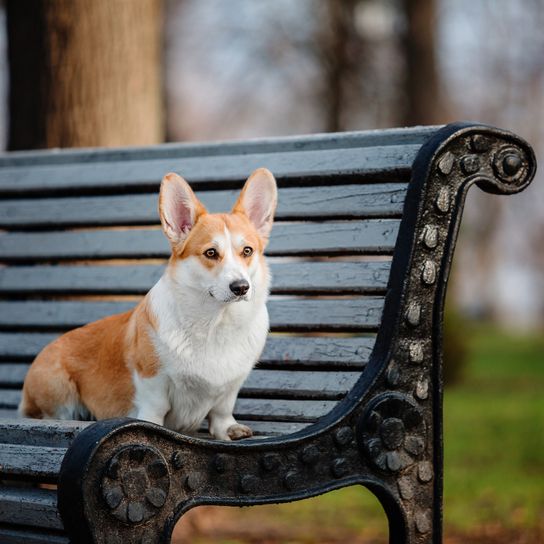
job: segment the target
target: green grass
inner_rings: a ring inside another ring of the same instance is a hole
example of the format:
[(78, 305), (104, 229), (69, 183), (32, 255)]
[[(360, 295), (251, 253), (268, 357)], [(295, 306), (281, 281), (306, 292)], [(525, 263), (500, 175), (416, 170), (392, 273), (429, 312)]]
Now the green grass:
[[(467, 536), (483, 527), (490, 527), (508, 534), (534, 530), (541, 531), (544, 509), (544, 335), (520, 336), (505, 333), (489, 326), (469, 325), (465, 333), (469, 358), (464, 378), (461, 383), (446, 390), (444, 404), (445, 474), (444, 504), (445, 532), (466, 535), (461, 541), (473, 541)], [(387, 543), (387, 531), (385, 517), (376, 499), (364, 489), (348, 488), (316, 498), (291, 504), (228, 510), (218, 521), (217, 526), (226, 523), (232, 528), (222, 535), (215, 532), (209, 540), (205, 534), (191, 541), (202, 544), (211, 543), (237, 544), (252, 542), (312, 543), (321, 542), (350, 542)], [(262, 536), (276, 533), (269, 541)], [(239, 527), (245, 528), (237, 535)]]
[(461, 385), (446, 390), (444, 406), (445, 466), (445, 521), (447, 526), (465, 528), (487, 523), (500, 523), (506, 526), (534, 526), (544, 514), (544, 340), (541, 335), (527, 336), (511, 336), (488, 327), (476, 327), (469, 334), (469, 363), (465, 380)]

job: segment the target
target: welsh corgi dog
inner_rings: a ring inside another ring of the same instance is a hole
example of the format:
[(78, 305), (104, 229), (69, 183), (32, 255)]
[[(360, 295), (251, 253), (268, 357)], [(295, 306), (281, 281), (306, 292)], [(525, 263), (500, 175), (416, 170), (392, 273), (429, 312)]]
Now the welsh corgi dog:
[(231, 212), (224, 214), (209, 214), (183, 178), (171, 172), (162, 179), (159, 200), (159, 212), (162, 228), (171, 245), (171, 255), (163, 275), (133, 310), (102, 319), (66, 333), (45, 347), (33, 362), (25, 379), (19, 412), (23, 417), (66, 419), (100, 419), (129, 416), (148, 421), (179, 431), (195, 431), (207, 416), (209, 432), (216, 439), (235, 440), (252, 436), (252, 429), (235, 421), (233, 410), (239, 390), (261, 353), (268, 333), (269, 323), (266, 303), (269, 292), (270, 275), (263, 253), (269, 238), (277, 202), (276, 180), (268, 170), (260, 168), (248, 178)]

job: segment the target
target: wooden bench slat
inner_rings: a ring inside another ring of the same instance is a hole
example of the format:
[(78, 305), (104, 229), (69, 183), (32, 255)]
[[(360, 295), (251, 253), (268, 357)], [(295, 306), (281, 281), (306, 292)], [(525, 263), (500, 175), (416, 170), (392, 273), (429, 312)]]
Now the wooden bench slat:
[(249, 421), (255, 420), (264, 421), (282, 421), (313, 422), (330, 412), (336, 405), (338, 401), (324, 400), (296, 400), (274, 399), (261, 399), (239, 398), (236, 403), (234, 413), (235, 417), (241, 420), (245, 419)]
[(0, 389), (0, 409), (4, 409), (11, 410), (17, 409), (21, 398), (21, 391), (17, 389)]
[[(252, 430), (255, 437), (272, 437), (295, 433), (311, 425), (311, 423), (272, 421), (250, 421), (239, 419), (240, 423), (248, 425)], [(205, 436), (205, 438), (209, 438), (209, 436)], [(207, 424), (205, 428), (207, 431)]]
[[(106, 230), (35, 232), (28, 233), (14, 232), (0, 235), (0, 260), (9, 261), (80, 259), (137, 258), (168, 258), (170, 254), (169, 243), (159, 227), (146, 229), (138, 228), (123, 230)], [(286, 223), (279, 223), (275, 225), (267, 251), (268, 255), (329, 255), (392, 253), (398, 233), (399, 219), (369, 219), (368, 220)]]
[[(67, 295), (76, 294), (145, 294), (161, 276), (164, 270), (164, 265), (74, 266), (15, 266), (0, 269), (0, 293), (8, 295), (57, 294)], [(272, 293), (308, 293), (331, 294), (339, 292), (360, 293), (385, 293), (390, 270), (390, 261), (332, 262), (317, 262), (273, 262), (270, 266), (273, 278)]]
[[(320, 372), (296, 370), (268, 370), (254, 369), (242, 387), (240, 394), (246, 397), (304, 398), (327, 399), (339, 399), (349, 391), (362, 374), (358, 371), (332, 371)], [(15, 388), (21, 388), (29, 366), (28, 364), (10, 364), (0, 363), (0, 387)]]
[(74, 163), (94, 164), (98, 162), (137, 161), (154, 159), (233, 155), (241, 155), (249, 153), (262, 153), (319, 150), (326, 149), (355, 148), (425, 143), (442, 126), (419, 126), (411, 127), (381, 129), (335, 133), (322, 133), (299, 136), (287, 136), (200, 143), (187, 142), (137, 147), (103, 148), (67, 148), (60, 150), (35, 150), (15, 151), (8, 154), (0, 154), (0, 167), (4, 168), (21, 166), (25, 168), (31, 165), (60, 165)]
[(36, 530), (30, 530), (13, 526), (0, 524), (0, 543), (5, 544), (69, 544), (69, 538), (57, 532), (44, 530), (42, 531)]
[[(276, 365), (281, 368), (287, 365), (312, 366), (332, 366), (340, 368), (361, 368), (368, 362), (375, 340), (374, 336), (357, 336), (343, 337), (323, 335), (319, 336), (308, 336), (272, 334), (268, 338), (260, 359), (261, 363), (268, 365)], [(0, 332), (0, 360), (14, 360), (31, 361), (43, 347), (59, 336), (55, 333), (10, 333)]]
[[(30, 365), (23, 363), (0, 363), (0, 387), (11, 388), (21, 388)], [(0, 440), (4, 440), (1, 437)]]
[(66, 448), (36, 446), (25, 444), (0, 444), (0, 451), (1, 467), (0, 472), (2, 476), (7, 478), (21, 476), (26, 476), (25, 480), (52, 482), (56, 482), (62, 461), (66, 452)]
[[(86, 226), (141, 225), (159, 224), (158, 207), (158, 192), (147, 194), (119, 195), (109, 195), (101, 197), (85, 197), (5, 200), (0, 203), (0, 227), (6, 228), (37, 227), (58, 228), (62, 226)], [(355, 185), (312, 187), (283, 188), (279, 190), (278, 206), (275, 219), (295, 218), (300, 219), (347, 217), (357, 218), (368, 217), (397, 217), (401, 215), (406, 193), (406, 184), (361, 184)], [(211, 213), (224, 212), (231, 208), (239, 193), (238, 189), (228, 191), (211, 191), (197, 192), (198, 196)]]
[(8, 523), (16, 525), (23, 525), (31, 527), (38, 527), (56, 529), (63, 529), (63, 525), (57, 509), (57, 502), (56, 491), (36, 488), (4, 487), (0, 487), (0, 523)]
[[(271, 299), (268, 303), (271, 328), (278, 330), (290, 329), (295, 330), (376, 330), (380, 323), (383, 307), (383, 297), (363, 297), (324, 299)], [(6, 330), (24, 329), (43, 330), (52, 330), (69, 329), (80, 326), (103, 317), (127, 311), (135, 307), (135, 302), (101, 301), (2, 301), (0, 305), (0, 328)]]
[[(336, 405), (337, 401), (329, 400), (300, 400), (240, 398), (237, 401), (235, 409), (235, 416), (239, 419), (270, 421), (284, 421), (313, 422), (318, 418), (326, 414)], [(0, 408), (6, 410), (13, 410), (18, 406), (21, 396), (21, 390), (0, 389)]]
[(0, 170), (0, 194), (10, 194), (52, 191), (73, 191), (84, 189), (121, 190), (140, 187), (153, 190), (158, 187), (158, 183), (167, 172), (176, 172), (184, 176), (195, 188), (213, 182), (217, 188), (245, 180), (252, 171), (260, 167), (269, 168), (279, 180), (298, 178), (329, 177), (329, 184), (335, 180), (341, 181), (343, 174), (363, 177), (380, 176), (376, 181), (394, 180), (404, 181), (421, 146), (417, 143), (374, 147), (327, 149), (302, 151), (259, 153), (249, 153), (234, 155), (139, 160), (28, 166), (23, 168), (5, 167)]
[(24, 444), (28, 446), (43, 446), (51, 448), (67, 448), (71, 443), (77, 434), (86, 427), (92, 423), (90, 422), (57, 420), (48, 420), (26, 419), (18, 418), (15, 412), (12, 412), (12, 419), (6, 420), (7, 414), (0, 418), (0, 441), (4, 444)]
[(273, 370), (275, 371), (254, 369), (242, 387), (241, 395), (246, 397), (250, 396), (260, 398), (266, 397), (302, 399), (322, 399), (339, 400), (350, 390), (360, 377), (361, 373), (356, 371), (346, 372), (331, 371), (329, 372), (291, 371)]

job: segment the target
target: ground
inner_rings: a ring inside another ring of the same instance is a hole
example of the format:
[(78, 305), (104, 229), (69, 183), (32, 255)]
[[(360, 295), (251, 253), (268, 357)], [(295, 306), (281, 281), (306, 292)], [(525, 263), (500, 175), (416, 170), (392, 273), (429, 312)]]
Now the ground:
[[(535, 544), (544, 540), (544, 334), (513, 335), (482, 324), (467, 328), (469, 359), (464, 378), (461, 383), (446, 390), (444, 402), (445, 470), (444, 510), (445, 514), (445, 544)], [(376, 500), (365, 489), (349, 488), (316, 498), (286, 505), (245, 508), (199, 508), (178, 526), (174, 542), (200, 544), (314, 544), (320, 543), (381, 544), (388, 542), (386, 520)]]

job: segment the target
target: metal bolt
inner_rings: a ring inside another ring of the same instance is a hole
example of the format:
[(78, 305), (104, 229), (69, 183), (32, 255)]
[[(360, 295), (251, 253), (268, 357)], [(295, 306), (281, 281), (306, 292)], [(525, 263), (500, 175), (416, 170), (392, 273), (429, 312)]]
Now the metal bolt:
[(519, 171), (522, 165), (522, 161), (519, 155), (515, 154), (509, 154), (504, 157), (502, 162), (502, 166), (505, 173), (509, 176), (515, 176)]
[(428, 249), (435, 249), (438, 244), (438, 228), (433, 225), (426, 225), (423, 234), (423, 241), (425, 245)]
[(185, 479), (185, 485), (190, 491), (194, 491), (200, 486), (201, 482), (201, 478), (200, 474), (193, 472), (189, 473)]
[(436, 280), (437, 271), (436, 270), (436, 266), (434, 262), (430, 260), (426, 260), (423, 266), (422, 273), (422, 280), (424, 284), (430, 285), (434, 284)]
[(184, 465), (185, 461), (183, 452), (180, 449), (172, 454), (172, 464), (176, 470), (180, 470)]
[(488, 139), (481, 135), (474, 135), (470, 140), (469, 145), (472, 151), (481, 153), (488, 150), (490, 146), (490, 143)]
[(255, 491), (258, 487), (259, 482), (258, 478), (252, 475), (245, 475), (240, 478), (240, 490), (244, 493), (250, 493)]
[(334, 435), (334, 439), (337, 445), (342, 446), (346, 446), (352, 442), (354, 434), (352, 428), (348, 426), (343, 426), (336, 430)]
[(419, 325), (421, 317), (421, 307), (419, 303), (409, 303), (405, 316), (406, 320), (409, 325), (413, 327), (417, 327)]
[(213, 459), (213, 465), (215, 469), (218, 473), (223, 473), (227, 470), (228, 464), (228, 459), (227, 455), (221, 454), (216, 454)]
[(316, 463), (318, 459), (320, 454), (318, 448), (314, 445), (309, 445), (302, 450), (300, 457), (303, 463), (310, 465), (312, 465)]
[(424, 358), (424, 352), (423, 347), (421, 343), (416, 341), (409, 344), (409, 357), (411, 362), (417, 364), (421, 363)]
[(297, 472), (292, 470), (292, 471), (287, 472), (287, 473), (284, 478), (284, 484), (289, 490), (293, 490), (297, 485), (299, 481), (299, 476)]
[(428, 533), (431, 529), (431, 523), (430, 518), (427, 512), (421, 512), (415, 515), (415, 523), (417, 531), (422, 534)]
[(441, 187), (438, 192), (436, 200), (436, 206), (439, 211), (443, 213), (448, 212), (450, 205), (450, 195), (448, 187)]
[(331, 470), (333, 474), (336, 478), (340, 478), (346, 475), (349, 471), (349, 467), (346, 458), (338, 458), (333, 461), (331, 466)]
[(431, 463), (427, 461), (419, 462), (418, 469), (418, 479), (423, 483), (431, 481), (433, 477), (433, 471)]
[(463, 157), (461, 161), (461, 168), (463, 172), (467, 175), (473, 174), (477, 172), (480, 168), (480, 163), (478, 155), (468, 155)]
[(453, 168), (455, 157), (451, 152), (446, 152), (443, 156), (438, 163), (438, 168), (441, 173), (445, 175), (450, 174)]
[(265, 471), (272, 471), (277, 469), (280, 465), (280, 459), (278, 455), (273, 453), (266, 453), (261, 459), (261, 465)]

